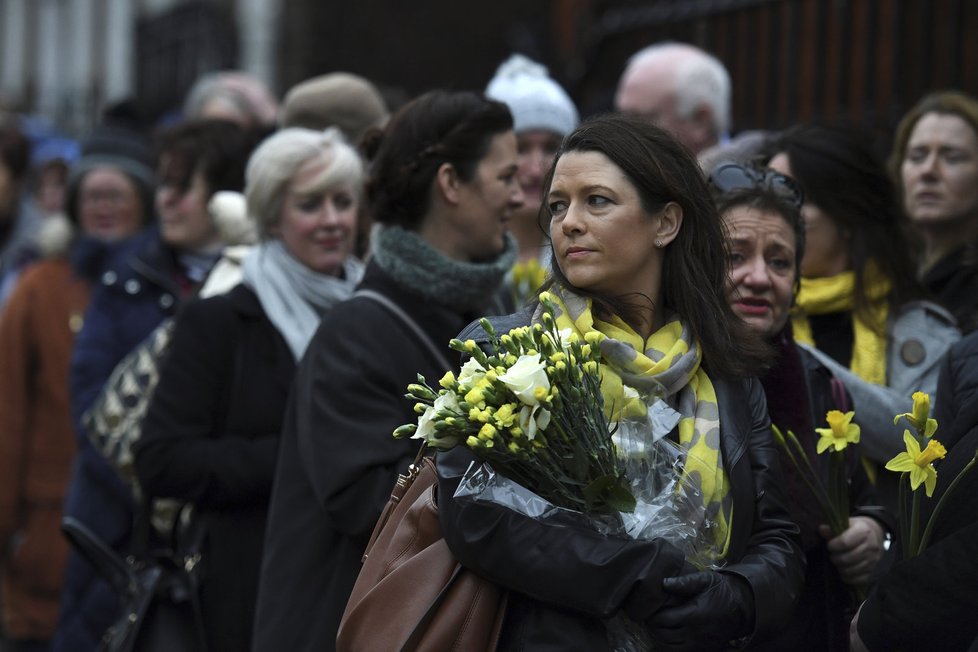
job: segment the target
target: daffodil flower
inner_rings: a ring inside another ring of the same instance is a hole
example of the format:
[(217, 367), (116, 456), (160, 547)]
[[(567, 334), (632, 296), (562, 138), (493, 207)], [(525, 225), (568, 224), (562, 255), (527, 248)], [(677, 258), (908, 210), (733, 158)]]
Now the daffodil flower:
[(853, 410), (843, 414), (840, 410), (832, 410), (827, 413), (826, 418), (829, 428), (815, 428), (820, 437), (816, 446), (817, 453), (821, 453), (830, 448), (836, 451), (843, 451), (850, 443), (857, 444), (860, 439), (860, 427), (856, 424), (851, 423), (854, 414)]
[(937, 473), (932, 464), (935, 460), (944, 458), (947, 450), (936, 440), (930, 439), (922, 451), (919, 443), (909, 430), (904, 430), (904, 440), (907, 450), (898, 454), (885, 465), (886, 469), (898, 472), (906, 472), (910, 474), (911, 490), (915, 491), (923, 482), (927, 497), (932, 497), (936, 483)]
[(894, 421), (895, 425), (900, 419), (905, 417), (918, 433), (926, 438), (931, 438), (937, 429), (938, 425), (937, 421), (930, 417), (930, 398), (927, 393), (918, 391), (912, 395), (913, 401), (913, 405), (912, 412), (899, 414), (895, 416)]

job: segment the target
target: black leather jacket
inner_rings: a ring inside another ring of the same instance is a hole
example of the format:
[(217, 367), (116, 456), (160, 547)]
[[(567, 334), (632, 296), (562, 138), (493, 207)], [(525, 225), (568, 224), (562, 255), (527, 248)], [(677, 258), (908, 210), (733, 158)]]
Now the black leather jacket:
[[(663, 605), (662, 579), (688, 570), (680, 550), (662, 540), (639, 541), (603, 536), (585, 527), (532, 520), (498, 505), (455, 501), (452, 497), (473, 455), (460, 448), (438, 456), (440, 518), (447, 544), (462, 564), (512, 591), (499, 650), (608, 650), (603, 619), (623, 610), (639, 623)], [(767, 632), (786, 622), (803, 585), (804, 560), (797, 538), (798, 532), (785, 507), (780, 469), (762, 388), (754, 378), (737, 381), (714, 381), (720, 411), (721, 447), (732, 493), (733, 505), (727, 564), (722, 571), (740, 575), (751, 585), (755, 602), (755, 634)], [(498, 323), (496, 332), (504, 332), (517, 323)], [(477, 331), (469, 329), (461, 337), (474, 337)]]

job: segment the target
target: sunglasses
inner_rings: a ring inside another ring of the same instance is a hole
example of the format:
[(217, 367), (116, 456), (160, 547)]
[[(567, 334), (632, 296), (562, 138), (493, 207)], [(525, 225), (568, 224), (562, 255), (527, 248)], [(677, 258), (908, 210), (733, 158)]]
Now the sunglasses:
[(719, 192), (723, 193), (745, 189), (765, 189), (791, 202), (800, 209), (804, 201), (804, 194), (801, 188), (795, 180), (787, 176), (772, 170), (764, 170), (733, 163), (726, 163), (720, 165), (710, 173), (710, 182)]

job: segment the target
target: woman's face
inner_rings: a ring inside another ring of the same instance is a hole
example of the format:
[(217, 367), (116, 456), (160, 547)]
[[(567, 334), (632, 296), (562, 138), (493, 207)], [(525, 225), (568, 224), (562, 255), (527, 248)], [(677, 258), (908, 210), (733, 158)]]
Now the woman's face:
[(553, 163), (554, 157), (561, 143), (561, 138), (559, 134), (545, 130), (529, 130), (517, 134), (518, 160), (518, 180), (524, 195), (524, 208), (535, 216), (543, 200), (543, 185), (545, 177)]
[(211, 194), (201, 172), (195, 172), (192, 176), (189, 186), (185, 188), (167, 178), (165, 173), (160, 175), (163, 180), (157, 189), (156, 202), (162, 237), (167, 244), (177, 249), (185, 251), (203, 251), (219, 244), (220, 236), (207, 210), (207, 203)]
[[(834, 276), (852, 268), (849, 253), (849, 236), (830, 215), (813, 203), (806, 201), (801, 209), (805, 230), (805, 250), (801, 265), (801, 275), (805, 278), (818, 278)], [(780, 173), (793, 178), (790, 162), (787, 154), (783, 152), (773, 157), (767, 166)]]
[(796, 242), (794, 231), (785, 218), (774, 212), (762, 211), (746, 206), (737, 206), (727, 211), (723, 216), (730, 252), (730, 261), (726, 292), (727, 299), (735, 313), (745, 321), (752, 330), (766, 337), (772, 337), (781, 331), (787, 322), (792, 301), (795, 278)]
[(905, 206), (911, 221), (924, 228), (952, 224), (965, 220), (978, 218), (978, 135), (962, 117), (950, 114), (929, 113), (920, 118), (911, 132), (901, 167)]
[(490, 260), (503, 250), (507, 224), (516, 210), (523, 206), (524, 196), (517, 178), (518, 165), (516, 137), (511, 131), (495, 135), (486, 154), (480, 162), (471, 180), (459, 183), (457, 217), (453, 221), (452, 227), (455, 232), (453, 254), (458, 259), (468, 261)]
[(280, 219), (271, 230), (273, 235), (279, 237), (291, 255), (311, 270), (323, 274), (337, 276), (341, 275), (343, 262), (351, 255), (355, 242), (358, 208), (357, 193), (351, 184), (343, 184), (326, 189), (309, 190), (311, 184), (321, 177), (330, 163), (328, 159), (317, 157), (308, 161), (301, 166), (286, 188)]
[(645, 210), (638, 191), (620, 168), (601, 152), (567, 152), (558, 160), (547, 200), (551, 215), (550, 232), (556, 262), (569, 282), (577, 288), (611, 297), (617, 297), (638, 293), (656, 301), (661, 276), (662, 260), (661, 250), (654, 247), (660, 219)]
[(143, 208), (137, 187), (130, 177), (115, 168), (105, 167), (91, 170), (81, 180), (77, 197), (79, 224), (81, 231), (85, 234), (104, 241), (114, 241), (126, 238), (137, 232), (144, 223)]

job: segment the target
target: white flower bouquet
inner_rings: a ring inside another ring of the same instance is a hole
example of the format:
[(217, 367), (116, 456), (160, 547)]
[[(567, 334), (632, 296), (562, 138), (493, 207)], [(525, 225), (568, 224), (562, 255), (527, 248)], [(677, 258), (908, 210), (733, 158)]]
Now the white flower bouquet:
[[(684, 477), (683, 468), (690, 454), (667, 437), (681, 417), (661, 398), (642, 397), (631, 387), (623, 386), (622, 403), (641, 397), (648, 409), (640, 416), (621, 417), (621, 405), (606, 405), (601, 385), (601, 333), (589, 332), (583, 340), (575, 333), (556, 329), (553, 305), (543, 293), (541, 323), (517, 328), (498, 336), (488, 319), (480, 322), (489, 339), (485, 351), (473, 340), (451, 340), (450, 347), (471, 356), (457, 375), (447, 372), (434, 389), (420, 374), (405, 396), (416, 401), (417, 423), (403, 425), (394, 432), (395, 437), (411, 436), (442, 452), (463, 445), (484, 463), (472, 466), (464, 476), (455, 495), (456, 499), (493, 502), (535, 519), (574, 520), (606, 534), (637, 539), (663, 538), (679, 548), (693, 566), (705, 568), (716, 562), (701, 492)], [(643, 628), (619, 614), (606, 623), (613, 650), (647, 650)]]
[(544, 324), (517, 328), (499, 337), (488, 320), (480, 321), (489, 337), (490, 354), (484, 351), (472, 340), (451, 342), (451, 348), (471, 355), (457, 377), (449, 371), (440, 381), (438, 392), (427, 384), (423, 376), (408, 387), (408, 397), (417, 401), (418, 422), (400, 427), (394, 433), (396, 437), (410, 436), (423, 440), (434, 449), (445, 450), (461, 445), (470, 449), (497, 472), (528, 489), (558, 507), (594, 515), (633, 511), (636, 505), (612, 438), (612, 430), (605, 415), (598, 364), (601, 355), (596, 345), (600, 338), (596, 333), (583, 342), (575, 334), (557, 332), (551, 310), (544, 313)]

